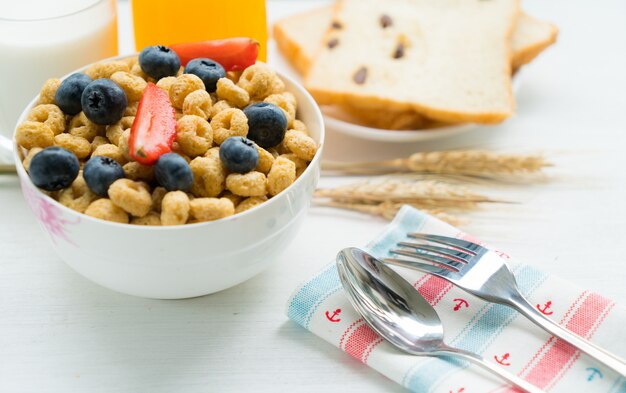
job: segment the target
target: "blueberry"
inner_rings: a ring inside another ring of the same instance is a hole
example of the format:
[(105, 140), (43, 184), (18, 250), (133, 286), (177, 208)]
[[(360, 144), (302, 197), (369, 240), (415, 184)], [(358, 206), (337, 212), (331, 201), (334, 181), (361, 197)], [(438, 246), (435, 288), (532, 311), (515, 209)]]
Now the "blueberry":
[(107, 198), (109, 186), (118, 179), (125, 177), (125, 173), (121, 165), (116, 161), (108, 157), (102, 156), (94, 156), (88, 160), (83, 169), (83, 176), (89, 188), (96, 194)]
[(160, 185), (169, 191), (173, 191), (177, 190), (186, 191), (190, 190), (192, 186), (194, 178), (190, 166), (184, 158), (178, 154), (174, 153), (168, 153), (160, 156), (155, 165), (154, 168), (155, 177), (159, 185)]
[(121, 119), (127, 106), (127, 98), (124, 92), (116, 83), (109, 79), (99, 79), (90, 83), (84, 90), (81, 97), (82, 109), (87, 118), (93, 122), (100, 125), (108, 125), (116, 123)]
[(271, 148), (281, 143), (284, 138), (287, 128), (287, 119), (282, 109), (275, 105), (270, 103), (263, 102), (250, 105), (243, 110), (248, 119), (249, 130), (248, 134), (248, 138), (254, 141), (260, 146), (264, 148)]
[(79, 162), (76, 156), (72, 152), (60, 147), (48, 147), (35, 155), (32, 159), (29, 168), (29, 174), (34, 184), (38, 187), (48, 191), (56, 191), (70, 186), (79, 173)]
[(176, 76), (181, 66), (180, 60), (177, 54), (168, 47), (160, 45), (155, 46), (148, 46), (141, 51), (138, 58), (139, 64), (143, 72), (149, 76), (157, 80), (170, 76)]
[(217, 87), (216, 85), (218, 80), (226, 76), (226, 72), (222, 65), (208, 58), (197, 58), (190, 61), (185, 68), (184, 73), (189, 74), (193, 74), (199, 77), (203, 82), (208, 93), (215, 92)]
[(92, 79), (84, 73), (74, 73), (62, 81), (55, 95), (55, 104), (65, 113), (71, 115), (76, 115), (82, 110), (81, 99), (82, 94), (87, 85), (91, 83)]
[(221, 160), (224, 164), (231, 172), (244, 173), (250, 172), (257, 167), (259, 160), (259, 153), (254, 143), (249, 139), (242, 137), (229, 137), (220, 145), (219, 154)]

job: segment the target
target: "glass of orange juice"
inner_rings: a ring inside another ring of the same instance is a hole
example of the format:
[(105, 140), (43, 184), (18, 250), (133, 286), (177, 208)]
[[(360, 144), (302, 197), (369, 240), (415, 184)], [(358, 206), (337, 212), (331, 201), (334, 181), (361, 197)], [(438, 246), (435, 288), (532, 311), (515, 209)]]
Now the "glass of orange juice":
[(138, 51), (149, 45), (169, 45), (179, 43), (192, 42), (233, 37), (249, 37), (258, 41), (260, 45), (258, 59), (264, 62), (266, 58), (267, 28), (265, 0), (132, 0), (132, 4), (135, 39), (135, 44)]

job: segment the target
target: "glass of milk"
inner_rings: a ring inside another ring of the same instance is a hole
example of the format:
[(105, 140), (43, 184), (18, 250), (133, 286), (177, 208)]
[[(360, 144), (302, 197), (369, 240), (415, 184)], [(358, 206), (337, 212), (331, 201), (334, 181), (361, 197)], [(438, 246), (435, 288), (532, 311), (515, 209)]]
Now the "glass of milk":
[(117, 55), (117, 25), (115, 0), (11, 0), (1, 2), (0, 9), (0, 137), (11, 137), (15, 128), (17, 119), (21, 112), (39, 91), (47, 78), (59, 78), (75, 69), (98, 60)]

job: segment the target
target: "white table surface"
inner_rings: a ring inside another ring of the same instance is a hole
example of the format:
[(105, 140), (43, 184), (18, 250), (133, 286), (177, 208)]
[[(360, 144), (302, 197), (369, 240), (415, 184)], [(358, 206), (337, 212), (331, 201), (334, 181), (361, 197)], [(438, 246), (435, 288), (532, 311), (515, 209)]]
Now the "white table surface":
[[(154, 301), (117, 294), (90, 283), (71, 270), (52, 253), (22, 197), (16, 177), (0, 176), (0, 387), (0, 392), (165, 392), (294, 391), (359, 392), (402, 391), (400, 387), (289, 321), (284, 314), (285, 302), (295, 287), (331, 260), (341, 247), (364, 244), (386, 225), (382, 219), (313, 207), (296, 240), (277, 259), (273, 267), (250, 281), (212, 296), (180, 301)], [(325, 158), (356, 159), (399, 156), (418, 150), (479, 147), (499, 148), (514, 151), (544, 151), (555, 164), (545, 185), (495, 187), (487, 192), (521, 202), (514, 205), (490, 206), (475, 214), (465, 229), (513, 255), (534, 262), (546, 270), (621, 301), (626, 295), (626, 207), (626, 23), (626, 3), (622, 0), (604, 0), (600, 6), (581, 0), (555, 1), (526, 0), (524, 7), (533, 15), (557, 22), (561, 30), (558, 43), (525, 69), (523, 83), (517, 95), (517, 115), (501, 125), (445, 141), (400, 146), (364, 142), (330, 133)], [(277, 1), (269, 3), (269, 19), (320, 3), (315, 1)], [(127, 3), (120, 4), (120, 26), (129, 21)], [(127, 27), (122, 34), (122, 51), (131, 50)], [(320, 185), (335, 184), (349, 179), (324, 179)]]

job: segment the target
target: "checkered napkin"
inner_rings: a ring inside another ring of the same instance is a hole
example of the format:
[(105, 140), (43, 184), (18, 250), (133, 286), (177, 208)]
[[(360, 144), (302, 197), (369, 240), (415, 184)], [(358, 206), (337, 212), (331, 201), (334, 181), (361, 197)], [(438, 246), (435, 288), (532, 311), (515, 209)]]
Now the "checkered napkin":
[[(435, 307), (444, 325), (446, 342), (453, 346), (477, 353), (544, 390), (552, 392), (626, 392), (626, 380), (607, 368), (560, 340), (552, 337), (510, 308), (480, 300), (439, 278), (404, 269), (400, 273)], [(467, 361), (408, 355), (398, 350), (371, 330), (350, 304), (342, 287), (333, 261), (318, 274), (299, 287), (291, 297), (287, 306), (287, 315), (294, 321), (343, 351), (414, 392), (458, 393), (515, 392), (500, 380)], [(521, 290), (533, 304), (552, 319), (571, 330), (622, 357), (626, 357), (626, 309), (611, 300), (550, 275), (532, 266), (509, 261), (509, 265), (514, 273)], [(400, 241), (406, 240), (408, 232), (420, 232), (447, 235), (474, 241), (470, 236), (447, 224), (405, 205), (387, 229), (364, 249), (378, 257), (386, 257), (390, 248)]]

